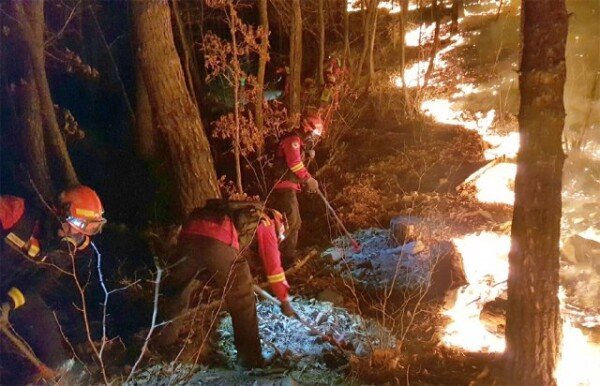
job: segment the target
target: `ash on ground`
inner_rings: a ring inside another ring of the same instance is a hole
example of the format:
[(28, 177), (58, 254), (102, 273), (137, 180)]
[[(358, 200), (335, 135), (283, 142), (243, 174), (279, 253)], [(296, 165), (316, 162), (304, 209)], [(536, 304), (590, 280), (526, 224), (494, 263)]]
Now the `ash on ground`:
[(421, 241), (414, 241), (398, 246), (394, 246), (390, 239), (390, 231), (385, 229), (372, 228), (356, 232), (353, 236), (361, 245), (360, 251), (354, 251), (346, 237), (342, 237), (334, 240), (334, 247), (328, 249), (321, 255), (336, 262), (336, 267), (342, 275), (350, 276), (359, 284), (365, 287), (388, 287), (392, 285), (397, 288), (405, 287), (412, 288), (418, 288), (429, 281), (432, 266), (430, 255)]
[[(396, 339), (391, 332), (381, 327), (375, 322), (350, 313), (344, 308), (334, 307), (330, 302), (320, 302), (314, 299), (303, 299), (297, 298), (292, 300), (292, 305), (300, 317), (312, 324), (318, 331), (346, 343), (350, 349), (344, 354), (317, 335), (312, 335), (308, 328), (296, 320), (282, 315), (278, 307), (268, 302), (259, 302), (257, 306), (259, 321), (259, 328), (263, 349), (263, 356), (271, 361), (272, 365), (279, 366), (304, 372), (321, 372), (342, 367), (346, 364), (349, 355), (365, 356), (377, 348), (395, 348)], [(233, 331), (230, 316), (224, 318), (218, 330), (221, 336), (219, 350), (231, 367), (235, 362), (236, 352), (233, 341)]]

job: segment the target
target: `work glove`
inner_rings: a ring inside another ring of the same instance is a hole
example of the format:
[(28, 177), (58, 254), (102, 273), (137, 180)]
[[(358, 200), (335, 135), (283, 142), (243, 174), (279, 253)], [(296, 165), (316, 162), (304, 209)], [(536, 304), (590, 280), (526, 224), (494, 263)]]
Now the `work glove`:
[(306, 157), (310, 160), (314, 159), (315, 155), (315, 150), (311, 149), (310, 150), (306, 150), (305, 153)]
[(308, 179), (307, 179), (305, 183), (309, 193), (316, 193), (318, 190), (318, 181), (315, 179), (311, 177)]
[(281, 306), (280, 307), (283, 314), (288, 317), (296, 317), (296, 313), (292, 306), (290, 302), (286, 300), (281, 302)]

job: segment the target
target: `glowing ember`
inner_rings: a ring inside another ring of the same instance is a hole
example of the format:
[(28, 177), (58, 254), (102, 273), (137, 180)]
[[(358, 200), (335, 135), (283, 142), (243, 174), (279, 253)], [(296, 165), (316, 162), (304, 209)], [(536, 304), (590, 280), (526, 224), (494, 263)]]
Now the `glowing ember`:
[(513, 205), (514, 201), (514, 189), (513, 189), (517, 166), (512, 163), (500, 163), (495, 165), (484, 173), (476, 180), (475, 185), (477, 189), (477, 197), (480, 202), (495, 203), (501, 203)]
[(505, 347), (504, 338), (493, 334), (486, 330), (479, 320), (480, 311), (485, 303), (494, 299), (505, 290), (505, 285), (501, 283), (507, 279), (508, 273), (508, 266), (507, 257), (510, 247), (510, 240), (509, 236), (488, 232), (484, 232), (480, 234), (469, 234), (461, 238), (454, 239), (453, 241), (462, 256), (469, 285), (459, 293), (456, 303), (453, 308), (444, 313), (453, 320), (446, 328), (442, 341), (446, 344), (459, 347), (472, 351), (481, 351), (502, 352)]

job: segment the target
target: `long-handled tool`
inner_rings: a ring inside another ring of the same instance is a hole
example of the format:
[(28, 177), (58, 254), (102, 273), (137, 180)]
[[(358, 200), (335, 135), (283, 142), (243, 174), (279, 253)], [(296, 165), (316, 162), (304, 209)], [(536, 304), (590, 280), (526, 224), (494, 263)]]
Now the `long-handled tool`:
[(346, 235), (349, 239), (352, 245), (355, 252), (360, 252), (361, 248), (360, 243), (353, 238), (351, 234), (347, 229), (325, 196), (320, 189), (317, 189), (317, 193), (321, 198), (326, 206), (329, 210), (334, 218), (338, 223)]
[[(306, 327), (312, 334), (320, 336), (323, 340), (331, 344), (335, 347), (342, 351), (342, 353), (346, 353), (345, 352), (344, 344), (331, 335), (326, 334), (321, 332), (313, 325), (299, 316), (299, 315), (295, 313), (294, 318)], [(254, 292), (270, 302), (278, 306), (281, 306), (281, 302), (266, 291), (256, 285), (253, 285)]]

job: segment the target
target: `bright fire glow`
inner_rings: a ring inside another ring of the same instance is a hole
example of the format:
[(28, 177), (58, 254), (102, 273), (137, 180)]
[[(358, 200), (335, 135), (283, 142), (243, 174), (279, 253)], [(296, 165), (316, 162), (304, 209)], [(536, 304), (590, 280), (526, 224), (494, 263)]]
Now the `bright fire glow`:
[(495, 203), (502, 203), (512, 205), (514, 204), (514, 189), (513, 189), (517, 166), (512, 163), (500, 163), (495, 165), (484, 173), (474, 182), (477, 189), (477, 197), (480, 202)]
[[(378, 9), (387, 9), (391, 13), (397, 13), (401, 11), (401, 5), (393, 1), (381, 1), (378, 5)], [(353, 12), (357, 12), (361, 11), (360, 2), (353, 0), (347, 0), (347, 11), (351, 13)], [(410, 11), (418, 9), (418, 4), (409, 1), (408, 10)]]
[(421, 26), (416, 28), (409, 31), (405, 34), (405, 42), (406, 46), (413, 47), (417, 47), (424, 43), (428, 41), (432, 38), (435, 28), (435, 24), (433, 23), (426, 26)]
[(444, 313), (453, 320), (446, 328), (442, 341), (448, 345), (460, 347), (470, 351), (479, 351), (502, 352), (505, 347), (505, 342), (502, 336), (490, 333), (480, 322), (479, 317), (481, 309), (485, 303), (494, 299), (505, 290), (505, 285), (500, 284), (508, 278), (508, 264), (507, 257), (510, 246), (510, 236), (487, 232), (483, 232), (479, 234), (469, 234), (461, 238), (457, 238), (453, 241), (463, 258), (465, 270), (469, 284), (465, 289), (459, 292), (457, 300), (453, 308)]

